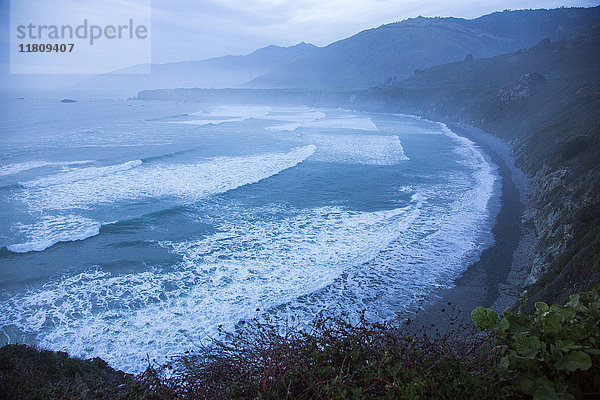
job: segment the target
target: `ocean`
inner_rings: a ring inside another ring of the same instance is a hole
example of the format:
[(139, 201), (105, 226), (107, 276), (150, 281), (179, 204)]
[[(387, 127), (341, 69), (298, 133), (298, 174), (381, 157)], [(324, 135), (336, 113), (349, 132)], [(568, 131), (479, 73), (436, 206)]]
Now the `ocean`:
[(402, 317), (446, 288), (493, 243), (492, 229), (500, 203), (500, 181), (495, 166), (473, 142), (456, 135), (443, 124), (412, 116), (282, 105), (233, 105), (80, 98), (77, 103), (63, 104), (56, 98), (3, 97), (0, 106), (0, 222), (0, 343), (26, 343), (83, 357), (101, 357), (114, 367), (130, 372), (141, 372), (148, 358), (160, 361), (211, 341), (221, 329), (232, 331), (243, 321), (256, 318), (302, 327), (320, 316), (364, 313), (369, 320), (384, 321)]

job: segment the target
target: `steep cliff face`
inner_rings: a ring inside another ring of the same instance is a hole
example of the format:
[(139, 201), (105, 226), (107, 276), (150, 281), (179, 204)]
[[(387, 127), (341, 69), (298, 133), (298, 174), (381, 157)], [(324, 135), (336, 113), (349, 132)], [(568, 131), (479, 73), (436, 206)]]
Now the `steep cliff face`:
[(497, 96), (502, 102), (506, 104), (523, 99), (526, 99), (538, 92), (539, 88), (543, 86), (546, 82), (546, 78), (542, 75), (536, 72), (522, 74), (515, 85), (509, 85), (500, 89)]
[(433, 118), (452, 120), (474, 125), (499, 137), (511, 144), (518, 165), (531, 176), (531, 211), (523, 216), (525, 222), (534, 225), (538, 238), (534, 261), (527, 282), (530, 300), (561, 301), (570, 293), (589, 288), (600, 279), (600, 161), (600, 51), (600, 27), (596, 26), (582, 34), (554, 42), (546, 40), (529, 49), (488, 59), (450, 64), (423, 71), (395, 87), (378, 93), (388, 102), (401, 109), (427, 115)]
[[(580, 169), (584, 161), (578, 156), (573, 161), (555, 168), (546, 163), (534, 176), (532, 183), (532, 203), (535, 211), (534, 220), (539, 242), (530, 275), (526, 283), (532, 285), (531, 290), (536, 299), (556, 298), (563, 300), (566, 293), (589, 287), (600, 280), (600, 167), (592, 165), (586, 172)], [(597, 139), (590, 143), (587, 152), (597, 152), (600, 145)]]

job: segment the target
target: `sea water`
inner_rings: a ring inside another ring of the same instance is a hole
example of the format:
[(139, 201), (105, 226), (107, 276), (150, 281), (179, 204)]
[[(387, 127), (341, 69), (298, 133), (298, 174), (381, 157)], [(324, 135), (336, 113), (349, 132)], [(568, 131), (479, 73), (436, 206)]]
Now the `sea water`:
[(143, 369), (147, 358), (160, 360), (184, 352), (217, 337), (220, 327), (231, 332), (241, 321), (253, 318), (275, 318), (288, 324), (305, 325), (319, 316), (363, 311), (370, 320), (389, 320), (400, 317), (448, 286), (493, 242), (491, 230), (500, 193), (496, 168), (473, 142), (456, 135), (444, 125), (410, 116), (280, 105), (223, 105), (113, 99), (84, 99), (66, 105), (53, 98), (3, 98), (0, 159), (0, 343), (27, 343), (84, 357), (102, 357), (113, 366), (134, 373)]

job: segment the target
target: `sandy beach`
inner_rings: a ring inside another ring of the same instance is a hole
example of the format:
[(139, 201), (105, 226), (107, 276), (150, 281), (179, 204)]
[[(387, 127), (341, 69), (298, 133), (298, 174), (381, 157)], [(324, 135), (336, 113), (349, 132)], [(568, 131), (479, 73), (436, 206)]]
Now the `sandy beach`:
[(528, 192), (529, 182), (527, 176), (515, 166), (509, 145), (492, 135), (473, 127), (455, 124), (447, 124), (455, 133), (471, 140), (487, 154), (493, 163), (497, 165), (501, 181), (501, 202), (493, 232), (495, 244), (483, 252), (478, 261), (471, 265), (454, 283), (452, 288), (442, 290), (432, 303), (424, 306), (418, 313), (413, 327), (431, 327), (432, 323), (441, 334), (449, 331), (451, 321), (462, 320), (470, 324), (470, 312), (479, 305), (490, 307), (500, 313), (517, 302), (523, 291), (523, 284), (529, 272), (532, 260), (531, 250), (535, 242), (535, 233), (522, 223), (522, 216), (529, 206), (528, 201)]

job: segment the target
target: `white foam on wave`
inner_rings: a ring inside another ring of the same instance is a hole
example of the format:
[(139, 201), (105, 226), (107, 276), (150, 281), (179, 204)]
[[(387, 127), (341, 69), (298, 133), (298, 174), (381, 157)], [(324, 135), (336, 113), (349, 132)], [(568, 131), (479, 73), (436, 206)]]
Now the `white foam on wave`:
[(375, 165), (394, 165), (410, 159), (405, 154), (399, 136), (361, 135), (348, 135), (324, 134), (322, 135), (312, 135), (306, 136), (309, 142), (315, 144), (317, 148), (314, 159), (320, 161), (340, 163)]
[(358, 212), (336, 207), (325, 207), (297, 212), (282, 219), (280, 210), (225, 209), (218, 213), (220, 219), (213, 221), (218, 233), (195, 240), (164, 244), (183, 258), (175, 269), (116, 275), (100, 270), (93, 270), (50, 283), (39, 289), (1, 302), (0, 326), (14, 327), (32, 337), (39, 345), (85, 357), (100, 356), (116, 367), (137, 373), (147, 354), (152, 358), (181, 353), (209, 336), (215, 336), (219, 325), (230, 331), (236, 322), (256, 315), (255, 308), (295, 313), (302, 320), (309, 320), (326, 307), (333, 313), (366, 308), (369, 313), (379, 318), (388, 318), (423, 299), (434, 287), (447, 287), (484, 248), (490, 245), (489, 202), (496, 180), (493, 169), (472, 142), (463, 140), (440, 126), (441, 131), (454, 138), (460, 150), (455, 153), (464, 161), (467, 171), (448, 175), (448, 181), (438, 185), (401, 186), (400, 191), (413, 194), (409, 207), (373, 212)]
[(50, 187), (63, 184), (69, 182), (103, 179), (113, 174), (132, 169), (142, 164), (142, 160), (134, 160), (123, 163), (105, 166), (91, 167), (75, 170), (36, 179), (30, 181), (22, 182), (21, 185), (25, 187), (31, 188)]
[(278, 110), (278, 112), (271, 113), (267, 116), (263, 117), (262, 119), (274, 120), (279, 121), (290, 121), (302, 124), (326, 118), (326, 114), (324, 112), (316, 110), (295, 110), (294, 112), (286, 111), (282, 111)]
[(158, 163), (144, 164), (139, 160), (113, 166), (88, 168), (24, 183), (25, 189), (17, 196), (32, 210), (65, 210), (77, 208), (87, 208), (93, 205), (112, 203), (125, 200), (174, 197), (187, 201), (195, 201), (212, 194), (222, 193), (250, 183), (255, 183), (297, 165), (312, 155), (315, 150), (314, 144), (293, 149), (287, 153), (271, 153), (242, 157), (221, 157), (194, 163)]
[(41, 251), (57, 243), (80, 240), (97, 235), (101, 226), (101, 221), (97, 221), (74, 214), (98, 205), (149, 198), (175, 198), (185, 202), (192, 202), (213, 194), (222, 193), (247, 184), (255, 183), (297, 165), (312, 155), (315, 150), (314, 144), (294, 149), (287, 153), (272, 153), (243, 157), (223, 157), (206, 160), (202, 162), (181, 164), (171, 163), (154, 163), (146, 164), (139, 160), (108, 166), (82, 168), (22, 183), (22, 187), (15, 197), (25, 203), (32, 215), (40, 215), (38, 221), (32, 224), (21, 224), (15, 227), (27, 236), (28, 241), (7, 246), (8, 251), (17, 252)]
[(409, 119), (419, 121), (423, 121), (423, 118), (419, 116), (410, 114), (394, 113), (390, 114), (393, 116), (400, 117), (404, 119)]
[(230, 118), (228, 119), (208, 119), (192, 120), (172, 121), (166, 122), (169, 123), (175, 124), (194, 125), (202, 126), (207, 125), (217, 125), (225, 123), (238, 122), (244, 121), (244, 118)]
[(75, 215), (66, 215), (62, 216), (46, 216), (37, 222), (30, 225), (20, 224), (16, 227), (27, 235), (29, 240), (27, 242), (6, 246), (9, 251), (17, 253), (24, 253), (34, 251), (41, 251), (59, 242), (76, 241), (85, 239), (99, 234), (101, 224), (94, 220)]
[(489, 214), (489, 210), (488, 203), (492, 196), (496, 182), (498, 178), (496, 173), (497, 167), (486, 160), (481, 150), (469, 139), (458, 135), (442, 123), (438, 123), (443, 133), (449, 137), (453, 138), (460, 145), (455, 149), (455, 153), (462, 157), (462, 163), (472, 170), (472, 177), (475, 183), (474, 187), (470, 192), (471, 197), (469, 203), (473, 204), (473, 215)]
[(207, 111), (200, 111), (189, 114), (191, 116), (201, 116), (205, 118), (201, 119), (174, 121), (169, 121), (168, 123), (184, 124), (191, 125), (215, 125), (234, 122), (239, 122), (254, 118), (258, 118), (266, 116), (271, 111), (271, 107), (267, 106), (220, 106)]
[(325, 310), (333, 315), (350, 310), (366, 310), (368, 318), (378, 321), (394, 318), (398, 312), (413, 310), (423, 303), (429, 301), (436, 288), (449, 288), (465, 269), (478, 258), (482, 251), (494, 244), (492, 232), (494, 217), (490, 203), (499, 187), (496, 167), (488, 162), (473, 142), (457, 135), (441, 123), (437, 134), (443, 133), (456, 141), (457, 147), (455, 151), (470, 172), (460, 172), (448, 173), (444, 183), (401, 187), (400, 191), (412, 194), (413, 201), (422, 204), (418, 217), (407, 228), (398, 232), (397, 238), (368, 263), (368, 267), (352, 269), (323, 290), (290, 302), (280, 312), (285, 318), (300, 322), (310, 320), (310, 316)]
[(300, 128), (321, 129), (342, 129), (372, 131), (378, 131), (377, 127), (369, 117), (358, 117), (354, 115), (344, 115), (328, 118), (323, 111), (302, 107), (295, 108), (260, 106), (223, 106), (206, 111), (200, 111), (190, 114), (190, 116), (201, 116), (203, 119), (195, 119), (171, 121), (161, 121), (167, 123), (191, 125), (217, 125), (225, 123), (242, 122), (251, 119), (257, 119), (284, 122), (288, 123), (266, 127), (270, 131), (293, 131)]
[(207, 115), (213, 117), (226, 117), (241, 118), (245, 119), (261, 117), (266, 115), (273, 109), (269, 106), (238, 105), (229, 105), (227, 106), (220, 106), (212, 108), (208, 111), (201, 111), (189, 114), (192, 115)]
[(345, 116), (343, 117), (329, 118), (301, 121), (297, 121), (290, 123), (268, 127), (265, 129), (272, 131), (293, 131), (300, 128), (321, 129), (346, 129), (353, 130), (378, 131), (377, 127), (370, 118), (363, 118), (352, 116)]
[(81, 165), (90, 164), (94, 162), (90, 160), (78, 161), (73, 161), (55, 162), (40, 160), (30, 161), (11, 164), (0, 166), (0, 176), (4, 176), (11, 175), (30, 170), (44, 167), (49, 166), (54, 166), (67, 167), (75, 165)]
[(71, 354), (84, 357), (99, 356), (109, 361), (113, 366), (132, 372), (140, 372), (141, 360), (148, 355), (152, 358), (180, 354), (187, 348), (217, 335), (220, 324), (229, 331), (239, 321), (256, 315), (256, 308), (267, 309), (328, 286), (347, 269), (368, 262), (397, 237), (399, 231), (406, 229), (419, 213), (415, 204), (405, 208), (373, 212), (355, 212), (335, 207), (306, 210), (284, 219), (249, 216), (247, 210), (231, 210), (228, 218), (218, 226), (219, 233), (197, 240), (164, 244), (184, 259), (174, 270), (115, 275), (99, 270), (93, 270), (47, 284), (39, 290), (12, 298), (0, 304), (4, 312), (0, 317), (0, 326), (14, 326), (26, 335), (33, 335), (39, 345), (47, 348), (68, 350)]
[(444, 133), (444, 127), (447, 129), (445, 125), (438, 122), (432, 121), (416, 115), (398, 114), (390, 114), (393, 116), (399, 118), (395, 121), (395, 124), (408, 133), (412, 135), (439, 135), (440, 133)]

